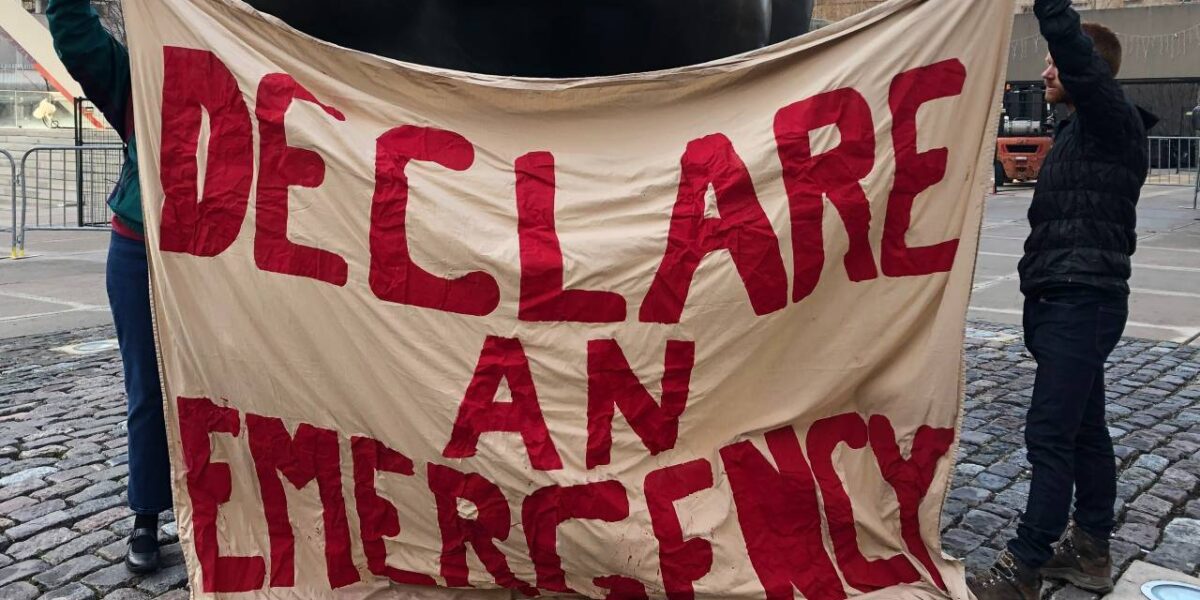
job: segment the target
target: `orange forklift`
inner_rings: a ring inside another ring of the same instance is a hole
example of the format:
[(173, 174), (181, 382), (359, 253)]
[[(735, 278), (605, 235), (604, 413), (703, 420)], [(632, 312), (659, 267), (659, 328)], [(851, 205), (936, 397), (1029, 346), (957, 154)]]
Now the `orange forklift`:
[(1005, 89), (994, 162), (996, 188), (1014, 182), (1026, 182), (1036, 180), (1053, 143), (1054, 114), (1045, 100), (1044, 85), (1040, 83), (1008, 84)]

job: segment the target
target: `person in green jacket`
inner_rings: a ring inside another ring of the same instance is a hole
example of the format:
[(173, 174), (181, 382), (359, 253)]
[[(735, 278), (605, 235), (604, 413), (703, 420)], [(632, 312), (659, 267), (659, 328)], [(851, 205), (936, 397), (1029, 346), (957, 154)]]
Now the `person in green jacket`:
[(104, 29), (89, 0), (50, 0), (46, 13), (57, 54), (76, 81), (126, 144), (126, 157), (116, 186), (108, 202), (114, 214), (106, 271), (107, 290), (123, 363), (128, 411), (128, 501), (135, 518), (125, 562), (130, 571), (147, 574), (159, 567), (158, 514), (172, 507), (170, 472), (162, 398), (151, 313), (147, 256), (145, 244), (133, 117), (129, 56), (127, 49)]

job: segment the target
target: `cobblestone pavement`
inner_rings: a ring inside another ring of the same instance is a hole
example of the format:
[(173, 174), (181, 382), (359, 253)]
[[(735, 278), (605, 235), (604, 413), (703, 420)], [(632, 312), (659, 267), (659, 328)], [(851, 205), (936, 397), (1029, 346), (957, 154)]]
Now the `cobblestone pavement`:
[[(168, 517), (163, 529), (166, 569), (145, 578), (129, 574), (121, 563), (131, 522), (123, 498), (127, 472), (124, 436), (124, 404), (118, 355), (113, 349), (79, 357), (52, 350), (71, 343), (112, 338), (112, 329), (102, 327), (71, 333), (0, 340), (0, 599), (9, 600), (44, 598), (141, 600), (151, 598), (186, 599), (186, 578), (174, 524)], [(1192, 574), (1200, 573), (1200, 349), (1171, 343), (1127, 339), (1114, 352), (1108, 377), (1109, 419), (1121, 466), (1119, 486), (1119, 524), (1113, 544), (1117, 567), (1122, 571), (1136, 558)], [(1020, 430), (1036, 366), (1024, 350), (1018, 329), (974, 322), (965, 343), (968, 364), (966, 414), (956, 477), (943, 520), (945, 549), (972, 567), (988, 565), (1015, 527), (1015, 518), (1025, 503), (1030, 483)], [(1059, 600), (1096, 598), (1077, 589), (1048, 587), (1046, 596)]]

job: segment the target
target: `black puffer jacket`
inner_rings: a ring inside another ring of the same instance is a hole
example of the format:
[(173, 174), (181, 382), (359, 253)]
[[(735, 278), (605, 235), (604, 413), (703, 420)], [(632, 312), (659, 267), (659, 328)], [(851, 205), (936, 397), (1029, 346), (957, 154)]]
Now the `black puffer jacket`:
[(1039, 176), (1028, 216), (1032, 227), (1019, 268), (1022, 292), (1031, 296), (1051, 288), (1085, 286), (1107, 294), (1129, 295), (1130, 260), (1136, 245), (1136, 207), (1148, 170), (1147, 130), (1157, 119), (1133, 105), (1125, 95), (1106, 62), (1095, 52), (1092, 41), (1081, 31), (1079, 15), (1070, 7), (1070, 0), (1036, 0), (1035, 11), (1059, 73), (1059, 79), (1071, 98), (1076, 111), (1070, 120), (1061, 122), (1054, 143)]

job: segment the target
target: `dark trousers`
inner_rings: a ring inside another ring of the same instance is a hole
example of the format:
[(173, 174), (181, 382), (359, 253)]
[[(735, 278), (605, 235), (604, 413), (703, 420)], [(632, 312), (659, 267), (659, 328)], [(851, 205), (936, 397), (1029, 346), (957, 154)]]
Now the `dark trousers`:
[(1116, 476), (1113, 447), (1105, 419), (1104, 364), (1121, 337), (1129, 313), (1126, 297), (1104, 295), (1087, 289), (1075, 289), (1026, 298), (1024, 310), (1025, 343), (1038, 364), (1025, 434), (1028, 457), (1033, 469), (1027, 507), (1019, 525), (1016, 538), (1007, 547), (1019, 560), (1037, 569), (1052, 557), (1052, 546), (1061, 537), (1071, 516), (1071, 502), (1074, 497), (1074, 520), (1081, 530), (1106, 541), (1113, 531)]
[(128, 412), (128, 498), (131, 509), (137, 514), (157, 514), (172, 507), (169, 462), (163, 408), (163, 397), (159, 377), (149, 295), (149, 279), (146, 249), (143, 242), (112, 233), (107, 262), (107, 289), (123, 363)]

